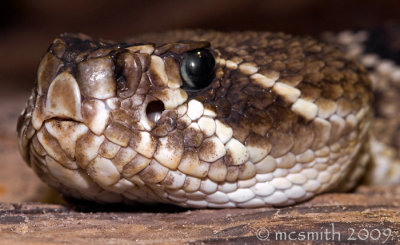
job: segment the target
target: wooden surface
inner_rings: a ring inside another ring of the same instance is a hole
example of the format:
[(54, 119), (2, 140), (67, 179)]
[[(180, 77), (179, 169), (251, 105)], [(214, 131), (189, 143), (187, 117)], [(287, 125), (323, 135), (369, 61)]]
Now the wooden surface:
[[(29, 94), (10, 94), (0, 91), (0, 173), (0, 244), (130, 244), (134, 243), (147, 244), (175, 244), (179, 243), (204, 244), (228, 243), (233, 244), (266, 244), (269, 240), (287, 244), (300, 243), (304, 236), (304, 242), (319, 244), (344, 243), (369, 244), (374, 243), (379, 244), (386, 240), (386, 244), (398, 244), (400, 237), (400, 187), (359, 187), (355, 193), (339, 194), (325, 194), (303, 204), (287, 208), (233, 209), (213, 210), (188, 210), (170, 206), (132, 207), (101, 206), (93, 203), (68, 205), (46, 186), (40, 182), (18, 154), (15, 128), (16, 119)], [(366, 232), (371, 234), (364, 241)], [(263, 240), (269, 231), (268, 240)], [(380, 239), (375, 240), (381, 232)], [(332, 231), (336, 232), (333, 238)], [(390, 231), (390, 236), (385, 235)]]
[[(349, 243), (362, 244), (379, 244), (386, 240), (386, 244), (397, 244), (400, 237), (400, 188), (369, 188), (361, 187), (355, 194), (325, 194), (314, 199), (310, 202), (293, 207), (276, 209), (277, 208), (205, 210), (187, 210), (168, 206), (127, 208), (101, 207), (95, 204), (89, 204), (84, 210), (71, 208), (67, 206), (33, 203), (6, 203), (0, 204), (0, 243), (11, 244), (128, 244), (136, 243), (145, 244), (215, 244), (219, 243), (232, 244), (260, 244), (269, 242), (263, 240), (269, 230), (269, 241), (276, 241), (283, 244), (299, 243), (302, 236), (312, 232), (318, 233), (318, 238), (309, 236), (308, 243), (319, 244), (329, 244), (333, 242), (343, 244)], [(373, 237), (362, 241), (367, 231), (371, 233)], [(386, 231), (392, 230), (390, 236), (382, 235)], [(381, 237), (377, 242), (373, 241), (378, 235), (381, 231)], [(336, 236), (331, 236), (334, 231)]]

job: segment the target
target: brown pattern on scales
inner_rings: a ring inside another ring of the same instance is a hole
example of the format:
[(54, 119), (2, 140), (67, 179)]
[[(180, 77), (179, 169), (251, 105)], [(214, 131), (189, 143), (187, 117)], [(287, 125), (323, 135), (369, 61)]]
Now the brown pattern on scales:
[[(45, 182), (67, 195), (103, 202), (166, 202), (189, 207), (250, 207), (272, 205), (290, 205), (310, 198), (322, 192), (352, 188), (362, 174), (367, 162), (366, 147), (371, 101), (371, 85), (364, 68), (333, 47), (310, 38), (295, 37), (280, 33), (259, 33), (255, 32), (225, 33), (206, 31), (179, 31), (160, 34), (149, 34), (121, 43), (98, 40), (79, 34), (65, 34), (55, 40), (42, 60), (38, 70), (38, 83), (18, 124), (21, 152), (26, 160)], [(183, 53), (201, 48), (209, 49), (216, 59), (215, 76), (210, 85), (199, 91), (184, 91), (179, 70)], [(162, 101), (165, 109), (156, 123), (147, 117), (147, 105), (155, 101)]]
[(400, 105), (398, 102), (398, 96), (400, 93), (400, 74), (398, 41), (399, 26), (395, 24), (390, 24), (368, 31), (363, 30), (355, 31), (344, 31), (336, 35), (331, 33), (327, 33), (322, 36), (324, 40), (337, 46), (351, 57), (358, 60), (367, 68), (369, 76), (372, 82), (374, 100), (373, 105), (373, 120), (371, 126), (371, 132), (373, 137), (372, 146), (372, 155), (374, 164), (371, 165), (370, 176), (367, 177), (368, 182), (376, 184), (387, 183), (397, 184), (400, 167), (400, 117), (397, 115), (400, 110)]

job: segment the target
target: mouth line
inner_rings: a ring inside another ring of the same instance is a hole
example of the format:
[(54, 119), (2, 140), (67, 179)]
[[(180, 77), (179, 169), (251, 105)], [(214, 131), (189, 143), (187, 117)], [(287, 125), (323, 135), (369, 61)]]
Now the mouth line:
[(58, 121), (67, 121), (71, 122), (82, 123), (82, 121), (79, 121), (69, 117), (65, 117), (55, 116), (53, 117), (51, 117), (44, 120), (43, 123), (44, 124), (49, 121), (53, 120)]

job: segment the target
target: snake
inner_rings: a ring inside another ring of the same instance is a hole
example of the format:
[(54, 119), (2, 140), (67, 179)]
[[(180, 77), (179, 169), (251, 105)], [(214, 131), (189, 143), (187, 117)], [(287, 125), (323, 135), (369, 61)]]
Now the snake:
[[(400, 80), (400, 75), (393, 62), (388, 65), (387, 59), (365, 51), (364, 44), (369, 40), (366, 32), (345, 32), (338, 35), (327, 35), (319, 39), (282, 33), (248, 31), (240, 32), (225, 32), (202, 30), (180, 30), (144, 34), (119, 42), (94, 38), (81, 33), (66, 33), (56, 37), (40, 61), (34, 87), (17, 124), (20, 153), (25, 161), (44, 182), (66, 196), (102, 203), (123, 203), (131, 205), (151, 203), (163, 203), (192, 208), (243, 208), (287, 206), (306, 201), (322, 193), (350, 191), (362, 180), (367, 179), (370, 183), (395, 182), (399, 167), (393, 163), (397, 158), (393, 140), (385, 141), (384, 134), (394, 136), (388, 125), (388, 114), (393, 115), (393, 110), (385, 107), (382, 115), (376, 115), (375, 91), (394, 91), (381, 84)], [(386, 100), (388, 96), (380, 96), (377, 101)], [(397, 119), (392, 124), (397, 127)]]

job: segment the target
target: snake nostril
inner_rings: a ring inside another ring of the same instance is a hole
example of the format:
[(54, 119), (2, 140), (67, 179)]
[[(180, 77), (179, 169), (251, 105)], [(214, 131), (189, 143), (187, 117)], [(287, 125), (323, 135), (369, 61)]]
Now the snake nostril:
[(146, 110), (146, 114), (149, 120), (153, 122), (157, 122), (160, 118), (162, 113), (165, 109), (163, 102), (159, 100), (155, 100), (157, 101), (153, 101), (148, 104)]

